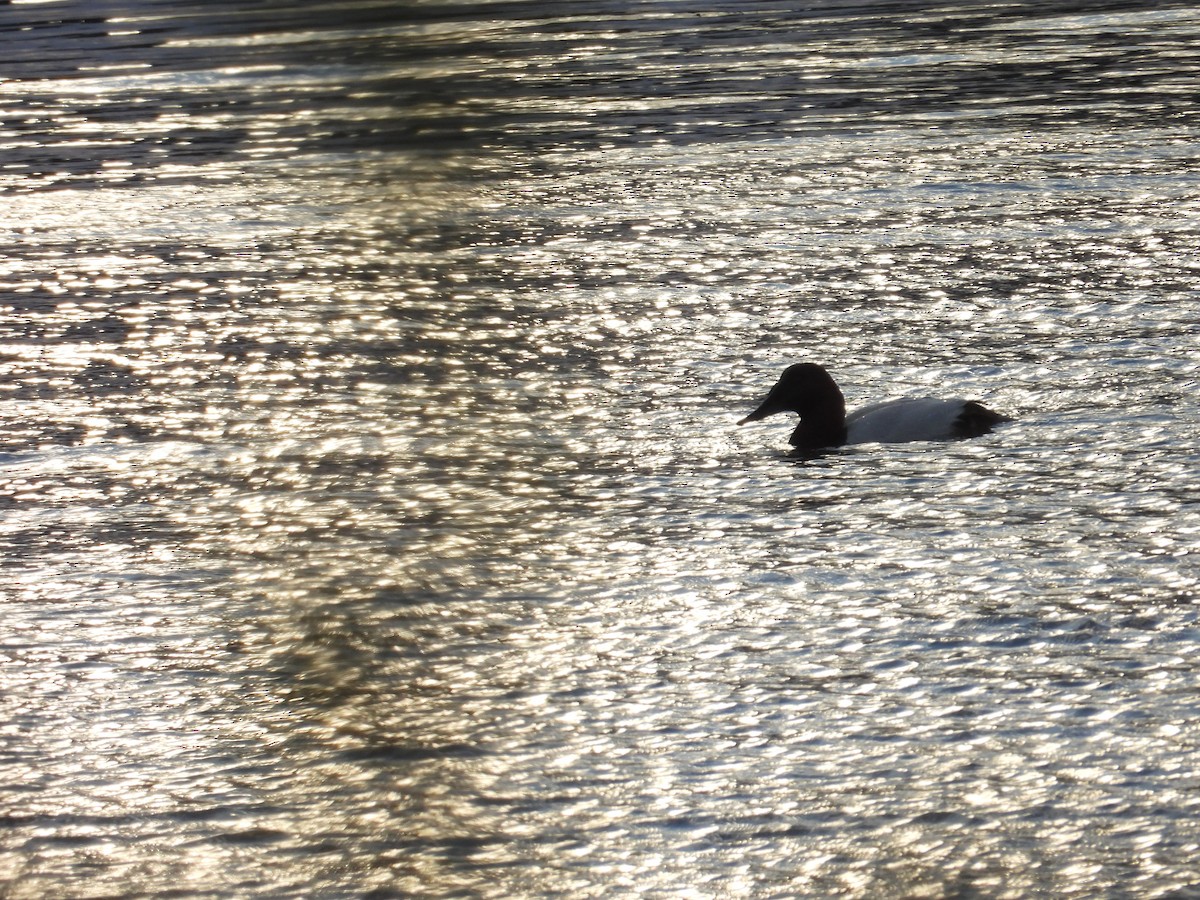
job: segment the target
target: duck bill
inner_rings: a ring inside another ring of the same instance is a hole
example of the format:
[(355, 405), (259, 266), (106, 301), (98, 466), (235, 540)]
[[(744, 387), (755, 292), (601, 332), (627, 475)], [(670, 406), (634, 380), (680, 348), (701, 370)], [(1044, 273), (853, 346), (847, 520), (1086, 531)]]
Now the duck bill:
[(742, 425), (760, 420), (775, 414), (786, 411), (784, 406), (781, 405), (774, 396), (775, 391), (772, 391), (758, 408), (742, 419), (736, 424)]

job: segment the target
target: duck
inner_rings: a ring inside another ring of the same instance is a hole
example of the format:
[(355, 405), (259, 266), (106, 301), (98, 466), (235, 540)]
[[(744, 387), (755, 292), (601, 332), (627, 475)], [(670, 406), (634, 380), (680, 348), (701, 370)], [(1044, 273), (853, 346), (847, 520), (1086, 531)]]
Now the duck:
[(923, 397), (898, 399), (868, 405), (846, 415), (844, 396), (832, 376), (820, 364), (798, 363), (788, 367), (757, 409), (738, 422), (740, 426), (783, 412), (797, 413), (801, 418), (790, 438), (790, 444), (799, 451), (813, 451), (853, 444), (956, 440), (976, 437), (990, 432), (996, 425), (1013, 420), (974, 401)]

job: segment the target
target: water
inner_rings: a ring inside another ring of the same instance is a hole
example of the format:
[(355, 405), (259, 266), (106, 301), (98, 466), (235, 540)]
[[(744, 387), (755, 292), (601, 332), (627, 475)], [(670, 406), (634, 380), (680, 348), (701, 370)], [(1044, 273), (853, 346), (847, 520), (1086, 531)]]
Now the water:
[[(1184, 4), (763, 5), (361, 3), (310, 10), (284, 4), (18, 4), (0, 7), (6, 54), (0, 168), (5, 240), (0, 265), (0, 536), (5, 578), (0, 654), (0, 893), (10, 897), (799, 897), (1200, 897), (1197, 436), (1200, 174), (1197, 165), (1200, 9)], [(974, 396), (1019, 421), (982, 439), (947, 445), (854, 446), (807, 461), (786, 456), (787, 422), (735, 427), (788, 362), (827, 364), (854, 404), (912, 393)]]

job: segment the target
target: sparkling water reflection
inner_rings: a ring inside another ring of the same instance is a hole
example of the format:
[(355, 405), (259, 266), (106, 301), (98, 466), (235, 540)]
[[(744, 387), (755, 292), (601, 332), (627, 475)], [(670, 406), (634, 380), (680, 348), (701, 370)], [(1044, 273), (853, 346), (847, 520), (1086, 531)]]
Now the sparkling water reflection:
[[(0, 264), (0, 548), (6, 575), (0, 699), (0, 892), (8, 896), (992, 896), (1186, 896), (1199, 889), (1196, 772), (1197, 333), (1196, 11), (1182, 4), (1080, 15), (1070, 6), (718, 8), (524, 4), (227, 8), (53, 3), (0, 7), (0, 25), (22, 37), (0, 142), (7, 242)], [(805, 461), (785, 457), (787, 427), (734, 428), (786, 361), (825, 363), (856, 403), (909, 393), (975, 396), (1019, 421), (980, 440), (946, 445), (856, 446)]]

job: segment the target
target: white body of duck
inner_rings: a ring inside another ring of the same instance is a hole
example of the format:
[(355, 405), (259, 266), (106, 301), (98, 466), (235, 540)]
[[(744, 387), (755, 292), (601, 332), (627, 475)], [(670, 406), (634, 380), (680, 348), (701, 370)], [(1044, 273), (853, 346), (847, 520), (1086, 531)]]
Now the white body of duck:
[(956, 440), (986, 434), (997, 424), (1011, 420), (973, 401), (958, 399), (906, 398), (869, 405), (846, 415), (844, 398), (834, 379), (819, 365), (807, 363), (790, 366), (757, 409), (738, 424), (753, 422), (777, 413), (794, 412), (801, 417), (789, 441), (800, 450), (813, 450), (850, 444)]

